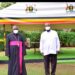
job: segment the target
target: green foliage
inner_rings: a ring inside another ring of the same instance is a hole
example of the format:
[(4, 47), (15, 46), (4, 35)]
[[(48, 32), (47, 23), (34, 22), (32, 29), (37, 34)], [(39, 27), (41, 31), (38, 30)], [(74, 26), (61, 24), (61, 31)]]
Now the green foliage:
[[(74, 47), (75, 45), (75, 32), (70, 32), (60, 31), (56, 31), (58, 32), (59, 40), (60, 38), (61, 47)], [(34, 45), (36, 45), (34, 46), (38, 48), (39, 47), (39, 43), (40, 39), (41, 31), (32, 31), (28, 32), (30, 31), (26, 32), (20, 31), (20, 32), (23, 36), (24, 39), (29, 38), (30, 38), (30, 40), (31, 44), (30, 44), (33, 49)], [(0, 42), (0, 50), (3, 50), (4, 46), (4, 43)], [(1, 30), (0, 34), (0, 38), (3, 38), (3, 32)], [(4, 33), (6, 33), (6, 35), (11, 32), (8, 31)], [(37, 43), (32, 43), (32, 42), (36, 42)]]
[[(41, 32), (37, 31), (34, 31), (30, 32), (25, 32), (25, 34), (26, 38), (30, 38), (31, 46), (31, 47), (35, 47), (33, 46), (38, 47), (39, 47), (39, 44)], [(33, 42), (35, 43), (32, 43)], [(37, 43), (36, 44), (36, 42), (37, 42)]]
[(39, 32), (32, 32), (31, 35), (31, 41), (34, 42), (39, 42), (40, 36), (41, 33)]
[(11, 5), (15, 3), (16, 2), (1, 2), (0, 10), (1, 9), (2, 9)]
[(0, 40), (0, 51), (3, 51), (4, 49), (4, 42), (1, 42)]
[(0, 31), (0, 39), (3, 39), (4, 35), (4, 32), (2, 31)]
[(6, 35), (10, 33), (10, 31), (6, 31), (6, 33), (5, 31)]
[(59, 31), (58, 33), (61, 44), (61, 46), (75, 46), (75, 32), (71, 32)]
[[(4, 49), (4, 40), (3, 42), (4, 39), (4, 31), (0, 31), (0, 51), (3, 51)], [(6, 33), (5, 31), (6, 35), (11, 32), (8, 31)]]
[(41, 32), (35, 31), (31, 31), (33, 32), (25, 32), (25, 34), (26, 38), (30, 38), (31, 42), (39, 42), (40, 38)]
[[(71, 46), (75, 46), (75, 32), (68, 32), (62, 31), (58, 31), (57, 30), (58, 34), (60, 40), (61, 46), (65, 46), (70, 47)], [(30, 38), (30, 41), (33, 42), (39, 42), (40, 40), (40, 38), (41, 32), (37, 32), (34, 31), (30, 32), (25, 32), (25, 36), (28, 38)], [(37, 45), (39, 46), (38, 43)]]

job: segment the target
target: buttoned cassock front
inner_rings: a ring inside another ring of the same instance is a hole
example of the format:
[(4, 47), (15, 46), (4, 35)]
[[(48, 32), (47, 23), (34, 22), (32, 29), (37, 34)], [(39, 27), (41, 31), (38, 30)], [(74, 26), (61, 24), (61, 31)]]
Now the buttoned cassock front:
[(53, 54), (57, 54), (57, 51), (61, 50), (60, 49), (60, 42), (57, 32), (54, 30), (50, 30), (50, 32), (45, 31), (43, 32), (42, 33), (40, 39), (40, 52), (44, 54), (43, 55)]

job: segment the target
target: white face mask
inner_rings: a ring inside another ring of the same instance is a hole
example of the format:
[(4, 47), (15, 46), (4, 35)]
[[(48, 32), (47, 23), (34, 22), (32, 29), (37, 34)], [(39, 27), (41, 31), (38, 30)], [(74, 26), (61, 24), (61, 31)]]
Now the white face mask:
[(13, 30), (13, 33), (18, 34), (18, 30)]
[(50, 30), (50, 27), (48, 26), (44, 28), (47, 30)]

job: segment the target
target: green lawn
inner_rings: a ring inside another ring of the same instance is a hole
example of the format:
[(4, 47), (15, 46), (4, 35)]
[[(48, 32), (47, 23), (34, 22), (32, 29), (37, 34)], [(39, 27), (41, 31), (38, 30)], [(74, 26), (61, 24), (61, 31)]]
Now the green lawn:
[[(56, 75), (74, 75), (75, 71), (75, 60), (58, 60), (57, 68)], [(42, 63), (26, 63), (27, 73), (29, 75), (45, 75), (44, 72), (44, 64)], [(75, 58), (75, 48), (61, 48), (61, 52), (58, 54), (58, 58)], [(38, 50), (38, 48), (35, 54), (34, 52), (34, 49), (33, 49), (28, 50), (27, 48), (27, 56), (26, 54), (25, 59), (43, 59), (43, 57)], [(7, 64), (2, 64), (4, 65), (0, 64), (0, 68), (1, 66), (0, 71), (0, 75), (7, 75), (8, 71), (8, 67)], [(0, 60), (8, 60), (8, 57), (6, 57), (4, 52), (0, 52)]]
[[(75, 58), (75, 48), (73, 47), (68, 47), (70, 48), (65, 47), (63, 48), (61, 48), (59, 55), (58, 53), (58, 58)], [(34, 53), (34, 49), (30, 49), (32, 50), (27, 50), (27, 56), (26, 54), (25, 59), (42, 59), (43, 57), (40, 53), (38, 49), (37, 50), (35, 54)]]
[(58, 53), (58, 58), (75, 58), (75, 48), (74, 47), (70, 48), (72, 47), (65, 48), (67, 47), (63, 48), (61, 48), (59, 55)]
[[(45, 75), (44, 68), (44, 64), (42, 63), (26, 63), (26, 65), (27, 75)], [(56, 75), (74, 75), (75, 71), (75, 64), (57, 64)], [(6, 64), (0, 64), (0, 68), (1, 66), (0, 71), (0, 75), (8, 75), (8, 65)]]
[[(61, 48), (59, 55), (58, 53), (58, 58), (75, 58), (75, 48), (74, 47), (72, 48)], [(37, 49), (35, 53), (34, 54), (34, 49), (27, 49), (27, 56), (26, 54), (25, 59), (43, 59), (43, 57), (40, 53), (38, 49)], [(8, 57), (5, 56), (5, 52), (0, 52), (0, 60), (8, 60)]]

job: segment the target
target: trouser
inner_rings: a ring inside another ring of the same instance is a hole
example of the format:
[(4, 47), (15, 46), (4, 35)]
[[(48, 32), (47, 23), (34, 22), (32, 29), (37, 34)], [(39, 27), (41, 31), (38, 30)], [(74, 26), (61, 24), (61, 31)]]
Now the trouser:
[[(45, 75), (51, 75), (49, 74), (54, 75), (55, 75), (56, 70), (57, 58), (57, 54), (51, 54), (44, 56), (44, 63), (45, 71)], [(50, 62), (51, 64), (51, 74), (50, 71)]]

